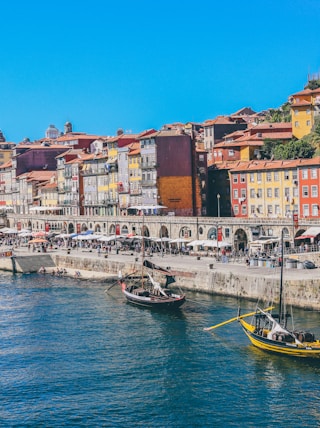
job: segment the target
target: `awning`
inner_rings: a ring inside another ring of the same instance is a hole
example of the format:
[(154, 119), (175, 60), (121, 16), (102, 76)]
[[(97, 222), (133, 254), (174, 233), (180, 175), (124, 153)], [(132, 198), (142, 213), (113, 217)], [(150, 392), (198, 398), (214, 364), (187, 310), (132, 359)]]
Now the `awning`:
[(34, 206), (29, 209), (29, 211), (40, 211), (38, 212), (45, 211), (55, 211), (60, 210), (63, 208), (61, 207), (55, 207), (51, 206), (53, 207), (47, 206)]
[(313, 227), (308, 228), (303, 234), (296, 238), (294, 239), (310, 239), (315, 237), (320, 234), (320, 227), (313, 226)]

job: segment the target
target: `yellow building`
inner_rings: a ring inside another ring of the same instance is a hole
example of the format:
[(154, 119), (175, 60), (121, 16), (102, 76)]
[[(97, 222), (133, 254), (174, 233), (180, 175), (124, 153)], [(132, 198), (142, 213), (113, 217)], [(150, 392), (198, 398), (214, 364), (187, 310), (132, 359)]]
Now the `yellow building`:
[(140, 143), (133, 143), (130, 148), (128, 155), (129, 184), (130, 192), (130, 206), (142, 205), (142, 185), (141, 180), (142, 182), (141, 160)]
[(300, 139), (311, 132), (315, 122), (315, 118), (320, 115), (320, 88), (314, 90), (308, 89), (299, 92), (294, 94), (290, 97), (291, 105), (292, 131), (294, 137)]
[(241, 164), (230, 171), (232, 187), (232, 204), (234, 213), (237, 218), (239, 216), (251, 218), (286, 218), (291, 217), (293, 212), (298, 212), (299, 206), (299, 196), (297, 164), (298, 160), (270, 161), (264, 161), (260, 160)]

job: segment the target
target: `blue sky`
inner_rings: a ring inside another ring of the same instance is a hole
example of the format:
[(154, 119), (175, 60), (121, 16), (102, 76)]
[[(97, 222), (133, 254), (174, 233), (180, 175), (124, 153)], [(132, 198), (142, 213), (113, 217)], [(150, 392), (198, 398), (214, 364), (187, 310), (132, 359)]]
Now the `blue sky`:
[(149, 128), (160, 128), (164, 123), (194, 121), (201, 122), (221, 114), (229, 114), (247, 105), (257, 111), (278, 107), (286, 101), (289, 95), (303, 89), (309, 73), (320, 73), (320, 0), (248, 0), (244, 2), (230, 0), (222, 2), (213, 0), (142, 0), (40, 1), (9, 1), (0, 4), (1, 24), (0, 55), (0, 128), (8, 141), (19, 142), (28, 136), (31, 140), (42, 138), (49, 124), (55, 124), (61, 131), (65, 122), (72, 121), (74, 131), (113, 136), (119, 127), (135, 133)]

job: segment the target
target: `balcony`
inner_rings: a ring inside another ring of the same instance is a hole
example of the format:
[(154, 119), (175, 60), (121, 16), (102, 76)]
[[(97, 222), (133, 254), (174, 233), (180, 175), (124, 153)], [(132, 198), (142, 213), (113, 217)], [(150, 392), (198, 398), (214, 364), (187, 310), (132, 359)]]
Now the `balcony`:
[(141, 169), (155, 169), (157, 166), (156, 162), (152, 161), (154, 162), (142, 162), (141, 165)]
[(142, 180), (142, 187), (156, 187), (156, 180)]
[(142, 189), (140, 188), (138, 189), (132, 189), (130, 190), (130, 194), (134, 196), (141, 195), (142, 193)]

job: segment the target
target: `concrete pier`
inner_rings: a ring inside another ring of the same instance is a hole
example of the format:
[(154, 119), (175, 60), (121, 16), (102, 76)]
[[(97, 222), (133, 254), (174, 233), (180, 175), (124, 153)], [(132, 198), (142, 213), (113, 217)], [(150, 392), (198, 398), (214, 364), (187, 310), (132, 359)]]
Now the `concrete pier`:
[[(280, 268), (271, 267), (249, 266), (244, 263), (227, 263), (217, 262), (209, 257), (203, 257), (199, 258), (191, 256), (170, 255), (160, 256), (156, 255), (152, 257), (153, 262), (163, 267), (170, 267), (176, 278), (177, 282), (183, 289), (206, 293), (224, 295), (264, 301), (277, 300), (280, 281)], [(15, 251), (14, 260), (7, 258), (0, 258), (0, 270), (13, 271), (13, 261), (17, 273), (26, 273), (37, 272), (43, 265), (50, 274), (54, 269), (61, 268), (66, 269), (68, 275), (73, 277), (77, 271), (82, 279), (96, 279), (106, 281), (114, 281), (117, 277), (120, 270), (123, 275), (141, 270), (141, 257), (131, 253), (125, 254), (100, 255), (94, 250), (90, 251), (82, 250), (53, 250), (47, 253), (29, 253), (26, 248), (21, 248)], [(320, 310), (320, 269), (292, 269), (284, 268), (284, 282), (287, 303), (299, 307), (307, 309)], [(319, 253), (312, 253), (313, 259), (316, 264), (320, 263)], [(304, 258), (310, 259), (310, 254), (305, 254)]]

